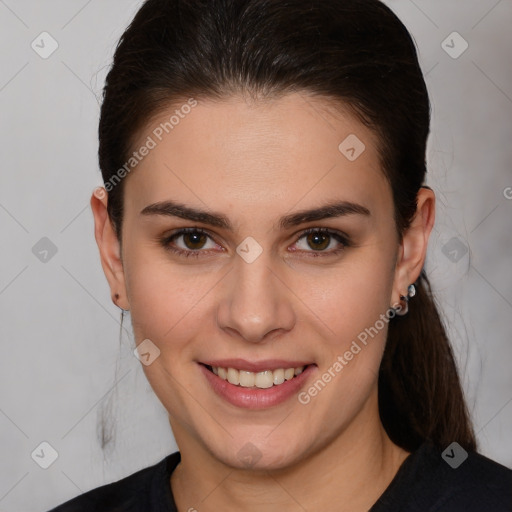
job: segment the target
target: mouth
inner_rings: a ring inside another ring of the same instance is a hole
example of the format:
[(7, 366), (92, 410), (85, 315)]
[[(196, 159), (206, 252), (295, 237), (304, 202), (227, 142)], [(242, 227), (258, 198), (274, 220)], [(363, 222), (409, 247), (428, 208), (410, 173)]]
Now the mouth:
[(268, 369), (260, 371), (251, 371), (239, 369), (229, 366), (221, 366), (199, 363), (209, 371), (221, 379), (235, 386), (246, 388), (261, 389), (267, 389), (280, 386), (289, 381), (295, 379), (310, 367), (316, 365), (312, 363), (303, 365), (293, 366), (284, 366), (280, 368)]
[(303, 361), (277, 360), (270, 360), (255, 362), (239, 359), (224, 359), (213, 361), (198, 362), (198, 366), (211, 390), (224, 401), (238, 408), (253, 410), (269, 409), (289, 401), (317, 375), (318, 368), (316, 364)]

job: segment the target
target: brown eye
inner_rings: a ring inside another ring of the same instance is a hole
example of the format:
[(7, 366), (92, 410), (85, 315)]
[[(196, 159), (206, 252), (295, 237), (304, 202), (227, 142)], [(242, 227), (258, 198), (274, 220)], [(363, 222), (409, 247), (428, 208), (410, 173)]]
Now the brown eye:
[(330, 240), (331, 236), (328, 234), (320, 232), (315, 232), (307, 235), (307, 241), (311, 248), (317, 250), (322, 250), (328, 247)]
[[(165, 237), (160, 240), (161, 245), (167, 250), (182, 256), (190, 257), (188, 256), (198, 257), (210, 249), (218, 247), (207, 232), (199, 228), (184, 228), (169, 236)], [(211, 246), (207, 246), (208, 241), (211, 241), (212, 245)]]
[[(312, 256), (323, 256), (336, 255), (350, 245), (347, 237), (335, 231), (325, 228), (310, 228), (302, 233), (297, 242), (300, 250)], [(300, 242), (304, 238), (305, 242), (301, 248), (299, 242)], [(331, 250), (326, 250), (331, 246)]]
[(197, 249), (202, 249), (208, 237), (203, 233), (195, 231), (193, 232), (188, 232), (181, 235), (183, 238), (184, 243), (187, 248), (192, 250)]

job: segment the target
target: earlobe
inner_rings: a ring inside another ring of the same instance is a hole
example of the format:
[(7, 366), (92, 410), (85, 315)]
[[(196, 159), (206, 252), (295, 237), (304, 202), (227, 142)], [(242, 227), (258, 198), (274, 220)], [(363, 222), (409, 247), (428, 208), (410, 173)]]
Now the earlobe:
[(400, 297), (403, 296), (408, 297), (409, 286), (416, 282), (424, 265), (427, 251), (429, 237), (435, 221), (435, 195), (432, 189), (428, 187), (421, 187), (417, 195), (417, 206), (416, 213), (409, 227), (404, 233), (401, 245), (399, 249), (396, 267), (393, 294), (394, 303), (398, 302), (403, 303)]
[(95, 226), (95, 237), (100, 254), (100, 258), (102, 267), (110, 287), (112, 300), (117, 306), (125, 310), (129, 310), (129, 305), (126, 292), (123, 263), (122, 265), (120, 244), (109, 218), (107, 208), (108, 200), (108, 196), (104, 188), (98, 187), (93, 192), (90, 203), (94, 218)]

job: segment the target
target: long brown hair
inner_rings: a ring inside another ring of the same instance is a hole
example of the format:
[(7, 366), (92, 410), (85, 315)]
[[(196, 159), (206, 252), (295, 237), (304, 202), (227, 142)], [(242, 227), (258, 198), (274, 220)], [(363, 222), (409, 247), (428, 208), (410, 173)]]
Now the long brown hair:
[[(328, 99), (347, 108), (378, 136), (382, 171), (390, 183), (394, 202), (394, 218), (400, 239), (414, 217), (418, 190), (424, 183), (426, 172), (426, 146), (430, 128), (430, 102), (413, 40), (405, 27), (392, 11), (377, 0), (146, 0), (120, 39), (105, 85), (99, 128), (99, 162), (104, 182), (108, 183), (130, 158), (135, 139), (153, 116), (181, 100), (188, 98), (223, 99), (237, 93), (262, 98), (302, 91)], [(443, 450), (454, 440), (468, 450), (476, 450), (476, 442), (452, 350), (424, 269), (416, 283), (417, 294), (411, 301), (408, 315), (390, 319), (387, 343), (379, 373), (379, 411), (383, 425), (393, 442), (412, 452), (427, 438)], [(121, 243), (124, 180), (109, 189), (108, 215)]]

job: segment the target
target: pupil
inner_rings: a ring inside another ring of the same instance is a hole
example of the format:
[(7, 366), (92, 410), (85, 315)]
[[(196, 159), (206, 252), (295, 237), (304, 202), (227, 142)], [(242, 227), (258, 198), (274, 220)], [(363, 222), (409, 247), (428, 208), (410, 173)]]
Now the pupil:
[[(309, 235), (310, 237), (314, 239), (314, 244), (319, 244), (323, 243), (319, 240), (323, 239), (324, 242), (322, 247), (316, 248), (319, 249), (323, 249), (328, 246), (328, 241), (329, 235), (324, 234), (320, 233), (314, 233)], [(327, 239), (327, 245), (325, 242)]]
[[(204, 234), (195, 232), (196, 233), (188, 233), (184, 236), (185, 240), (189, 239), (193, 239), (194, 240), (190, 244), (186, 243), (187, 246), (192, 249), (196, 249), (198, 247), (194, 247), (194, 245), (199, 243), (200, 244), (202, 238), (204, 238)], [(192, 245), (192, 247), (189, 246)]]

